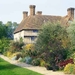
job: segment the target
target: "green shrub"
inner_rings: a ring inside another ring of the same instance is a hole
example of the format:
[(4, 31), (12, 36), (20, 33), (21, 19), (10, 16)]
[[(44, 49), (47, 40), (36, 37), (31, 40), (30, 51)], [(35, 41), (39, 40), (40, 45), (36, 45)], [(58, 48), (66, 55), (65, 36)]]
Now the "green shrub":
[(9, 50), (10, 51), (13, 53), (17, 52), (21, 52), (22, 50), (23, 45), (24, 47), (24, 43), (19, 41), (13, 42), (15, 41), (11, 41), (10, 45)]
[(75, 64), (75, 52), (69, 57), (73, 58)]
[[(37, 52), (34, 50), (22, 50), (21, 52), (23, 53), (22, 56), (24, 57), (29, 56), (35, 58), (37, 56)], [(22, 52), (22, 51), (23, 51), (24, 52)]]
[(22, 57), (21, 56), (18, 60), (20, 63), (22, 61)]
[(32, 65), (36, 66), (40, 65), (40, 58), (35, 58), (37, 59), (33, 59), (31, 63)]
[(3, 53), (4, 55), (4, 51), (6, 54), (6, 50), (7, 51), (9, 46), (10, 40), (4, 37), (1, 39), (0, 40), (0, 53)]
[(44, 24), (41, 31), (39, 32), (38, 37), (35, 44), (35, 49), (37, 52), (37, 58), (38, 56), (45, 60), (45, 62), (50, 64), (53, 69), (58, 69), (57, 64), (57, 62), (64, 60), (67, 58), (69, 43), (69, 41), (70, 43), (68, 35), (66, 31), (66, 28), (61, 26), (61, 23), (57, 22), (58, 23), (48, 23)]
[(15, 56), (10, 59), (12, 60), (17, 60), (17, 56)]
[(28, 44), (24, 46), (23, 49), (26, 50), (34, 50), (34, 44)]
[(34, 50), (34, 44), (28, 44), (24, 46), (23, 45), (23, 49), (24, 53), (23, 52), (25, 58), (25, 56), (35, 57), (37, 52)]
[(6, 53), (7, 58), (8, 56), (9, 58), (12, 54), (12, 52), (8, 51)]
[(66, 65), (64, 69), (64, 73), (69, 74), (73, 74), (75, 71), (75, 65), (70, 63)]
[(45, 66), (45, 64), (46, 64), (44, 60), (41, 60), (40, 62), (40, 66)]
[(10, 56), (12, 57), (16, 56), (17, 57), (16, 60), (18, 60), (21, 56), (22, 58), (22, 53), (21, 52), (18, 52), (14, 53)]
[(48, 63), (46, 63), (45, 66), (47, 70), (53, 70), (52, 66)]
[(24, 58), (24, 62), (28, 64), (30, 64), (32, 60), (32, 58), (28, 56)]

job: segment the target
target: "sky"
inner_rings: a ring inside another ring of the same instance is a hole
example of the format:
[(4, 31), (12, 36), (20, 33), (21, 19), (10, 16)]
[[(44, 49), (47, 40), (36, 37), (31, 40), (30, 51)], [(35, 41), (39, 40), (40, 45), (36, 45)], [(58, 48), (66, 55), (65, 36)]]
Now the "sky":
[(5, 22), (10, 21), (20, 23), (21, 22), (23, 18), (23, 13), (22, 15), (23, 11), (28, 11), (29, 13), (29, 5), (36, 5), (36, 13), (38, 11), (42, 11), (42, 14), (45, 15), (50, 15), (63, 16), (67, 15), (67, 9), (71, 7), (75, 8), (75, 0), (0, 0), (0, 21), (4, 22), (2, 23), (7, 23)]

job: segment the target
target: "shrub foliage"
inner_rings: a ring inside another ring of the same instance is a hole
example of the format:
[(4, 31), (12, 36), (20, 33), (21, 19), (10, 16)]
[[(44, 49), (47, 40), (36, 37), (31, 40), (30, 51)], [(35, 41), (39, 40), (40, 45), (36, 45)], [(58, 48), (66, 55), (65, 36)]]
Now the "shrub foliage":
[(70, 63), (66, 65), (64, 69), (64, 73), (69, 74), (75, 74), (75, 65)]
[(67, 57), (68, 47), (69, 43), (69, 39), (67, 35), (66, 29), (59, 24), (61, 23), (48, 23), (44, 25), (38, 36), (38, 38), (36, 42), (35, 48), (38, 54), (39, 56), (40, 54), (40, 58), (41, 56), (43, 60), (44, 59), (46, 63), (47, 63), (51, 64), (52, 68), (53, 66), (57, 66), (55, 65), (60, 61), (65, 60)]

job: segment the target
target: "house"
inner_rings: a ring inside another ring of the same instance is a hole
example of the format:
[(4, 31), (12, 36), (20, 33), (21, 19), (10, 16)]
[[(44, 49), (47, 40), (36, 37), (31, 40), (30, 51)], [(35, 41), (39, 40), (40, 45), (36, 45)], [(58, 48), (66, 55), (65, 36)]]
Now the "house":
[(54, 22), (60, 21), (61, 22), (61, 26), (62, 25), (68, 26), (68, 22), (73, 20), (75, 18), (74, 11), (75, 9), (73, 8), (68, 8), (67, 11), (67, 15), (62, 17), (63, 16), (58, 16), (46, 15), (42, 15), (42, 11), (37, 11), (36, 15), (35, 12), (35, 7), (37, 6), (33, 5), (31, 5), (29, 6), (30, 10), (30, 14), (28, 16), (28, 12), (26, 11), (23, 12), (23, 19), (19, 25), (14, 32), (14, 40), (16, 41), (20, 39), (21, 38), (23, 38), (23, 40), (26, 44), (31, 43), (35, 43), (36, 40), (38, 35), (36, 34), (38, 34), (38, 30), (40, 30), (43, 24), (49, 21), (49, 22), (53, 23)]

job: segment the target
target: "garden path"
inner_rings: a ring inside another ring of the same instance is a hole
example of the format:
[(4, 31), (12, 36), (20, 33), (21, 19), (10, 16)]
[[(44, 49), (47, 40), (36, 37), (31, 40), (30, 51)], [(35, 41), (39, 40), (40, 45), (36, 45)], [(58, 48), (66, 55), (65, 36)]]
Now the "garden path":
[[(35, 71), (36, 72), (43, 74), (43, 75), (65, 75), (63, 72), (55, 72), (50, 70), (46, 70), (46, 68), (45, 67), (33, 66), (25, 63), (19, 62), (14, 60), (11, 60), (5, 56), (6, 56), (0, 55), (1, 58), (3, 58), (5, 60), (11, 63), (11, 64), (17, 65), (17, 66), (23, 67), (23, 68), (27, 68), (27, 69)], [(67, 74), (66, 74), (67, 75)]]

